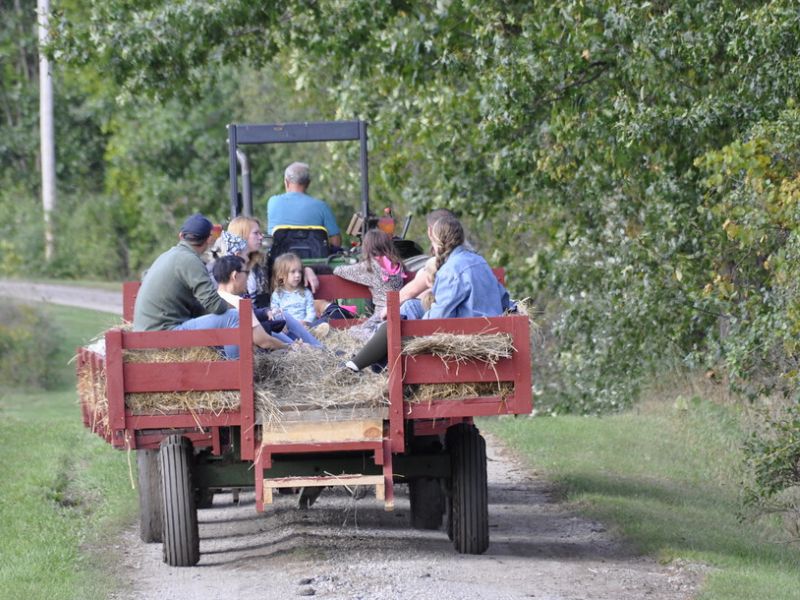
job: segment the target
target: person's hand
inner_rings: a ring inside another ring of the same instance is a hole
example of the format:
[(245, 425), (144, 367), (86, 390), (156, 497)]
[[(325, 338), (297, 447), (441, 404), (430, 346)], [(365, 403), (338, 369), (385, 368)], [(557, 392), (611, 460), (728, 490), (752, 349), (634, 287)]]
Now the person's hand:
[(304, 272), (307, 286), (309, 287), (312, 292), (312, 294), (316, 292), (319, 286), (319, 280), (315, 272), (309, 267), (305, 267)]

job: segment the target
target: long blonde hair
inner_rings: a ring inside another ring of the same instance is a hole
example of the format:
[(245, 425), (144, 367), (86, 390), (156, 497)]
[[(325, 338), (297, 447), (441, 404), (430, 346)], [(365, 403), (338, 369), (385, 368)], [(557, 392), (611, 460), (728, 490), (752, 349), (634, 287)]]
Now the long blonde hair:
[[(260, 223), (257, 218), (240, 215), (231, 220), (227, 228), (227, 231), (236, 235), (248, 242), (251, 231), (254, 225), (260, 227)], [(248, 252), (247, 265), (250, 270), (255, 265), (261, 262), (263, 258), (261, 251), (252, 251)]]
[(463, 227), (458, 219), (448, 216), (444, 216), (436, 221), (431, 228), (431, 240), (433, 244), (437, 271), (447, 260), (454, 249), (464, 243), (464, 234)]

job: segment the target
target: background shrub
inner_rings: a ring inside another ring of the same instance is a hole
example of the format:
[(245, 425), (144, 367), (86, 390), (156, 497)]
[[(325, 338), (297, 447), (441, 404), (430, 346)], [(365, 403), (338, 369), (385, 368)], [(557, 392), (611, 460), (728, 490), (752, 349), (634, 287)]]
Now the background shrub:
[(51, 388), (58, 383), (57, 371), (55, 357), (58, 352), (59, 341), (61, 337), (60, 332), (41, 309), (14, 303), (0, 304), (0, 387)]

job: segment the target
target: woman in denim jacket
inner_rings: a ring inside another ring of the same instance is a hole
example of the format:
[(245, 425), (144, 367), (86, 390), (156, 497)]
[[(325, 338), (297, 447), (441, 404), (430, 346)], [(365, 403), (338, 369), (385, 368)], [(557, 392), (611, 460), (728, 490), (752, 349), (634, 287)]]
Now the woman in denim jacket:
[[(428, 319), (493, 316), (498, 316), (512, 308), (508, 292), (498, 280), (484, 258), (464, 246), (464, 232), (461, 223), (453, 217), (443, 217), (432, 226), (431, 235), (437, 267), (432, 291), (434, 299), (430, 309), (423, 312), (420, 300), (414, 299), (405, 302), (400, 313), (406, 318), (419, 318)], [(388, 353), (385, 322), (362, 349), (344, 366), (354, 371), (358, 371), (372, 364), (384, 362)]]

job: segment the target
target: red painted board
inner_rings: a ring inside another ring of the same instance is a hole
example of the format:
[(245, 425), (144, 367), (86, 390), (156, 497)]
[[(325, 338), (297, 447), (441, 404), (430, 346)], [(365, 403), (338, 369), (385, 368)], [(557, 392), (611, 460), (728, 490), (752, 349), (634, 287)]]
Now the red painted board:
[(404, 371), (403, 384), (442, 383), (487, 382), (514, 381), (517, 374), (515, 367), (511, 359), (503, 359), (492, 367), (474, 360), (466, 363), (449, 362), (445, 363), (440, 358), (429, 355), (418, 355), (416, 356), (403, 356), (399, 359), (403, 362)]
[(228, 329), (208, 329), (188, 331), (179, 331), (169, 330), (165, 331), (123, 332), (123, 343), (125, 349), (161, 348), (168, 348), (202, 346), (239, 345), (239, 328), (230, 328)]
[(125, 391), (129, 393), (142, 392), (153, 392), (231, 390), (238, 390), (240, 385), (239, 361), (213, 361), (208, 362), (174, 363), (125, 363), (122, 370), (125, 383)]

